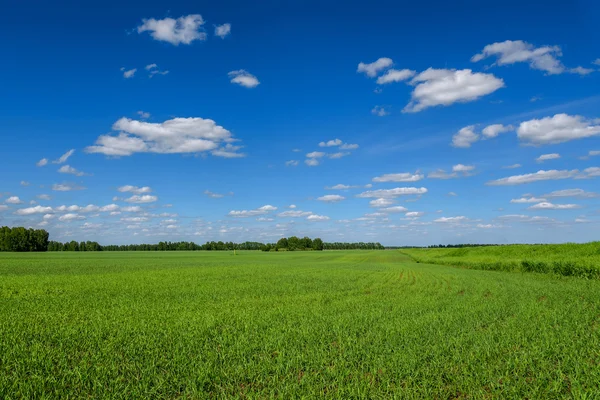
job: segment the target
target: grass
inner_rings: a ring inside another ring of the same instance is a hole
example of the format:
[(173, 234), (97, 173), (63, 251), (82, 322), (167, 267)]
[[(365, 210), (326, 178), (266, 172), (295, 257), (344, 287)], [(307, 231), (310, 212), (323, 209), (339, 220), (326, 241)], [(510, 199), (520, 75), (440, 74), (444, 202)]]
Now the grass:
[(552, 273), (565, 276), (576, 276), (595, 279), (600, 278), (600, 241), (582, 244), (576, 244), (572, 243), (548, 245), (520, 245), (450, 248), (420, 249), (406, 249), (402, 251), (418, 262), (440, 264), (470, 268), (490, 270)]
[(237, 256), (224, 252), (176, 252), (0, 254), (0, 398), (116, 398), (123, 399), (146, 398), (344, 398), (597, 398), (600, 379), (600, 281), (540, 274), (521, 274), (464, 269), (417, 263), (397, 251), (335, 251), (291, 253), (240, 252)]

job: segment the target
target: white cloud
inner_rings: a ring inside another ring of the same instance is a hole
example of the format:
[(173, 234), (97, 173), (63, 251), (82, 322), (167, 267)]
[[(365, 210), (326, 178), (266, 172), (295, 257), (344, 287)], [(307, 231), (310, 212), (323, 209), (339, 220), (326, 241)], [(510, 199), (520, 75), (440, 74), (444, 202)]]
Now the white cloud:
[(514, 185), (525, 184), (539, 181), (565, 179), (576, 177), (579, 171), (575, 169), (576, 170), (540, 170), (534, 173), (512, 176), (487, 182), (486, 185)]
[(358, 64), (357, 73), (364, 73), (370, 77), (374, 77), (381, 71), (393, 65), (392, 59), (385, 57), (380, 58), (374, 62), (367, 64), (361, 62)]
[(555, 204), (548, 202), (541, 202), (541, 203), (528, 207), (528, 209), (533, 210), (553, 210), (574, 209), (581, 208), (581, 206), (574, 204)]
[(51, 213), (53, 212), (53, 211), (52, 207), (47, 207), (39, 206), (38, 204), (38, 206), (20, 209), (14, 212), (16, 213), (14, 214), (21, 215), (43, 214)]
[(313, 213), (308, 211), (309, 212), (297, 210), (292, 210), (294, 211), (285, 211), (278, 214), (276, 215), (279, 217), (288, 217), (295, 218), (313, 215)]
[(505, 86), (503, 80), (498, 78), (491, 74), (478, 73), (474, 73), (469, 69), (459, 70), (437, 69), (430, 68), (425, 71), (417, 75), (410, 83), (416, 86), (411, 95), (411, 100), (408, 105), (404, 108), (403, 112), (418, 112), (427, 108), (441, 105), (448, 106), (456, 102), (463, 103), (473, 101), (483, 96), (490, 94), (499, 89)]
[(124, 70), (123, 68), (121, 69), (123, 72), (123, 77), (126, 79), (132, 78), (135, 74), (137, 70), (137, 68), (135, 68), (128, 70)]
[(206, 34), (202, 29), (204, 22), (202, 15), (194, 14), (180, 17), (176, 19), (170, 18), (166, 18), (161, 20), (151, 19), (142, 19), (143, 24), (137, 27), (138, 34), (148, 31), (155, 40), (168, 42), (176, 46), (180, 44), (189, 44), (196, 40), (206, 40)]
[(417, 172), (416, 174), (408, 173), (396, 173), (386, 174), (376, 177), (371, 180), (374, 182), (415, 182), (420, 180), (424, 178), (424, 175)]
[(124, 200), (125, 202), (134, 203), (147, 203), (154, 202), (158, 200), (157, 196), (149, 195), (134, 195)]
[(27, 181), (23, 181), (23, 179), (20, 183), (21, 186), (29, 186), (30, 184), (31, 183)]
[(343, 143), (342, 142), (341, 140), (336, 138), (337, 139), (330, 140), (326, 142), (320, 142), (319, 145), (321, 147), (330, 147), (339, 146)]
[(450, 174), (445, 171), (446, 170), (440, 169), (435, 170), (437, 171), (430, 172), (427, 176), (428, 178), (433, 179), (448, 179), (457, 178), (459, 174), (455, 173)]
[[(158, 67), (156, 63), (151, 63), (153, 64), (149, 64), (145, 66), (145, 69), (149, 71), (150, 70), (155, 68), (159, 68)], [(140, 111), (138, 111), (138, 115), (139, 113), (141, 117), (142, 112)], [(149, 118), (149, 115), (148, 116)]]
[(23, 204), (24, 202), (17, 196), (12, 196), (5, 200), (5, 203), (10, 204)]
[(118, 191), (123, 193), (130, 192), (136, 194), (141, 194), (148, 193), (152, 192), (152, 190), (149, 186), (140, 187), (129, 185), (125, 185), (117, 188)]
[(485, 138), (493, 138), (498, 136), (499, 134), (512, 131), (515, 128), (511, 125), (494, 124), (488, 126), (482, 130), (482, 133)]
[(43, 217), (44, 220), (49, 220), (55, 218), (55, 215), (53, 214), (45, 214)]
[(572, 73), (578, 74), (584, 76), (589, 74), (595, 71), (594, 69), (587, 68), (581, 67), (583, 66), (579, 66), (574, 68), (569, 69), (569, 72)]
[(376, 105), (371, 111), (372, 114), (378, 116), (382, 117), (390, 114), (389, 111), (388, 112), (384, 106), (382, 106)]
[(341, 184), (339, 184), (329, 187), (325, 187), (325, 189), (330, 190), (345, 190), (353, 188), (355, 188), (358, 186), (353, 186)]
[(159, 153), (163, 154), (186, 153), (197, 153), (215, 150), (223, 142), (230, 142), (234, 141), (230, 132), (210, 119), (194, 118), (176, 118), (159, 123), (152, 123), (134, 120), (124, 117), (114, 123), (112, 129), (119, 132), (117, 136), (103, 135), (98, 138), (95, 146), (89, 146), (84, 150), (89, 153), (100, 153), (110, 156), (127, 156), (137, 153)]
[(472, 125), (460, 129), (458, 133), (453, 136), (452, 141), (452, 146), (460, 148), (467, 148), (471, 147), (472, 143), (473, 143), (479, 140), (479, 135), (474, 132), (474, 126)]
[(68, 174), (72, 174), (78, 176), (82, 176), (86, 175), (85, 173), (74, 168), (68, 165), (64, 165), (57, 171), (60, 173)]
[(453, 166), (452, 171), (455, 172), (466, 174), (474, 170), (475, 168), (476, 167), (467, 165), (459, 164), (458, 164)]
[(45, 194), (41, 194), (36, 196), (38, 199), (45, 200), (51, 200), (51, 197), (49, 195)]
[(307, 220), (310, 221), (316, 222), (321, 221), (325, 221), (331, 219), (327, 216), (325, 216), (313, 214), (307, 217)]
[(501, 167), (504, 169), (514, 169), (522, 167), (522, 165), (517, 163), (515, 164), (510, 165), (506, 166)]
[(59, 217), (60, 222), (61, 221), (67, 221), (80, 220), (85, 219), (85, 217), (74, 213), (69, 213)]
[(600, 66), (600, 58), (596, 59), (596, 60), (592, 62), (592, 64)]
[(215, 30), (214, 34), (219, 37), (223, 39), (230, 34), (231, 30), (231, 24), (229, 23), (224, 23), (224, 24), (216, 26), (215, 25)]
[(404, 213), (408, 211), (407, 208), (406, 208), (402, 206), (394, 206), (390, 207), (382, 208), (378, 211), (380, 211), (384, 213)]
[(546, 201), (546, 199), (544, 198), (527, 197), (524, 197), (516, 199), (511, 199), (510, 203), (518, 203), (516, 204), (523, 203), (538, 203)]
[(398, 70), (394, 69), (389, 69), (384, 75), (380, 76), (377, 80), (377, 84), (385, 84), (404, 81), (412, 77), (417, 73), (414, 71), (407, 69)]
[(405, 216), (408, 218), (418, 218), (424, 215), (424, 212), (420, 212), (412, 211), (414, 212), (409, 212), (405, 213)]
[[(133, 212), (135, 213), (143, 211), (141, 210), (143, 209), (139, 206), (126, 206), (121, 208), (121, 210), (124, 212)], [(117, 206), (113, 204), (108, 206), (103, 207), (103, 209), (108, 207)], [(118, 206), (117, 207), (118, 209)]]
[(40, 160), (36, 163), (36, 166), (40, 167), (44, 166), (48, 164), (48, 159), (44, 158)]
[(225, 158), (242, 158), (246, 156), (246, 154), (242, 153), (238, 153), (236, 152), (244, 146), (235, 146), (230, 143), (228, 143), (223, 147), (221, 148), (216, 150), (212, 150), (211, 153), (213, 156), (217, 156)]
[(306, 155), (307, 158), (319, 158), (324, 157), (326, 153), (322, 152), (315, 151), (307, 154)]
[(434, 222), (439, 223), (457, 223), (468, 220), (468, 218), (464, 216), (457, 216), (455, 217), (442, 217), (434, 220)]
[(227, 214), (232, 217), (243, 218), (250, 217), (267, 214), (268, 212), (277, 210), (278, 208), (270, 205), (266, 205), (253, 210), (243, 210), (239, 211), (233, 210)]
[(235, 83), (248, 88), (253, 88), (259, 85), (260, 83), (258, 79), (255, 76), (244, 70), (235, 70), (237, 71), (232, 71), (227, 74), (231, 78), (231, 83)]
[[(149, 70), (149, 77), (151, 78), (156, 75), (165, 75), (169, 73), (168, 69), (164, 71), (159, 69), (157, 65), (158, 64), (150, 64), (145, 67), (145, 68), (148, 72)], [(140, 118), (144, 119), (143, 117)]]
[(138, 111), (137, 113), (141, 119), (146, 119), (150, 118), (151, 114), (147, 112), (142, 111)]
[(594, 177), (599, 177), (600, 175), (600, 167), (589, 167), (591, 168), (586, 168), (586, 169), (581, 172), (583, 172), (581, 176), (578, 177), (581, 179), (582, 179)]
[(214, 198), (222, 198), (226, 195), (223, 194), (215, 193), (208, 190), (205, 190), (203, 193), (209, 197)]
[(288, 208), (293, 209), (297, 208), (297, 206), (293, 204), (290, 204), (288, 207)]
[(56, 160), (52, 161), (53, 164), (60, 164), (65, 163), (70, 156), (75, 153), (75, 149), (71, 149), (65, 153), (60, 157)]
[(536, 158), (536, 162), (541, 163), (545, 161), (557, 159), (561, 158), (559, 157), (561, 156), (557, 153), (553, 153), (549, 154), (545, 154), (540, 156)]
[(366, 191), (357, 195), (357, 197), (364, 198), (393, 198), (404, 195), (419, 195), (427, 193), (427, 189), (423, 187), (419, 188), (413, 187), (397, 187), (399, 188), (387, 189), (382, 189), (370, 191)]
[(313, 158), (310, 158), (305, 160), (305, 164), (309, 166), (318, 166), (320, 164), (318, 160)]
[(477, 62), (489, 57), (496, 56), (497, 58), (496, 65), (507, 65), (519, 62), (529, 62), (530, 68), (544, 71), (550, 74), (559, 74), (565, 72), (565, 66), (556, 58), (562, 56), (560, 47), (556, 46), (547, 46), (536, 48), (531, 44), (520, 40), (514, 41), (509, 40), (502, 42), (498, 42), (485, 46), (482, 53), (474, 55), (471, 59), (472, 62)]
[(77, 185), (71, 184), (53, 184), (52, 189), (54, 191), (69, 191), (82, 190), (86, 188)]
[(450, 196), (454, 197), (458, 196), (457, 193), (451, 191), (450, 193), (449, 191), (447, 195)]
[(138, 223), (145, 222), (149, 220), (149, 218), (145, 217), (125, 217), (121, 218), (121, 221), (127, 222), (131, 222)]
[(285, 165), (288, 166), (298, 166), (299, 162), (296, 160), (288, 160), (290, 161), (286, 161)]
[(577, 115), (573, 116), (564, 114), (557, 114), (552, 117), (547, 117), (540, 119), (534, 119), (527, 121), (521, 123), (517, 130), (517, 135), (520, 140), (535, 145), (554, 144), (600, 135), (600, 123), (596, 121), (587, 120), (583, 117)]
[(548, 198), (559, 197), (575, 197), (588, 198), (599, 197), (600, 194), (591, 192), (587, 192), (582, 189), (566, 189), (562, 190), (554, 191), (543, 196)]
[(118, 210), (119, 208), (119, 206), (115, 204), (110, 204), (105, 206), (104, 206), (99, 209), (100, 212), (113, 212)]
[(360, 146), (357, 144), (342, 144), (340, 147), (340, 149), (345, 150), (353, 150), (358, 148)]
[(337, 202), (341, 201), (345, 199), (345, 197), (340, 195), (327, 195), (316, 198), (318, 201), (329, 202)]
[(501, 226), (490, 224), (476, 224), (477, 228), (484, 229), (489, 229), (498, 228)]
[(338, 159), (347, 156), (351, 154), (350, 152), (338, 152), (334, 153), (328, 154), (328, 157), (331, 159)]
[(389, 198), (378, 198), (370, 201), (369, 204), (372, 207), (378, 208), (382, 207), (386, 207), (392, 205), (395, 201)]

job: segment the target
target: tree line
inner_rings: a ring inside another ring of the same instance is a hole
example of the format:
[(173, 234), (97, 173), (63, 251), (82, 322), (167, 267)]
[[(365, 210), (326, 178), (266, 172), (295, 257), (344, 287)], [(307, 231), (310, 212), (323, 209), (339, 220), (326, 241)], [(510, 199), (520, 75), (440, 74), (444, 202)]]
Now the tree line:
[(48, 247), (48, 243), (49, 233), (42, 229), (27, 229), (23, 227), (17, 227), (11, 228), (4, 226), (0, 228), (0, 251), (11, 252), (40, 252), (47, 251)]

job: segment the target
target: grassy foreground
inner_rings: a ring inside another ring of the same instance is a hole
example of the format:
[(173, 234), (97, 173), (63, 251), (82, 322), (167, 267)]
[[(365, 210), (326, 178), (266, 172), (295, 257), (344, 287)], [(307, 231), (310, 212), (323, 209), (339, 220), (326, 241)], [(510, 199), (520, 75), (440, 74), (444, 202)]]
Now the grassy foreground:
[(600, 242), (592, 242), (583, 244), (573, 244), (517, 245), (453, 248), (413, 249), (403, 249), (403, 252), (418, 262), (448, 265), (488, 270), (552, 273), (567, 276), (576, 276), (588, 278), (600, 278)]
[(453, 268), (416, 263), (397, 251), (335, 251), (327, 252), (283, 253), (242, 252), (236, 256), (222, 252), (175, 252), (0, 254), (0, 398), (282, 398), (575, 398), (595, 398), (600, 380), (600, 281), (539, 274), (518, 274)]

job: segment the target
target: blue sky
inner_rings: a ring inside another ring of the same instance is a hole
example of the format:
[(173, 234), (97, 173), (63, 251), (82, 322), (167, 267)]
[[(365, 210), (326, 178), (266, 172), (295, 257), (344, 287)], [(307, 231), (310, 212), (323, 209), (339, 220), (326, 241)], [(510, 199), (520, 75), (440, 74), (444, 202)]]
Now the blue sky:
[(248, 2), (103, 2), (5, 3), (0, 19), (2, 62), (0, 66), (1, 110), (0, 225), (42, 227), (50, 232), (52, 240), (96, 240), (104, 244), (191, 240), (200, 243), (211, 240), (275, 242), (280, 236), (318, 236), (327, 241), (378, 241), (387, 245), (591, 241), (600, 227), (600, 42), (596, 23), (600, 6), (591, 1), (571, 2), (508, 1), (483, 4), (479, 1), (402, 3), (389, 1), (354, 2), (278, 1)]

